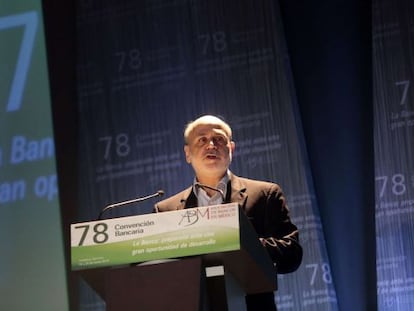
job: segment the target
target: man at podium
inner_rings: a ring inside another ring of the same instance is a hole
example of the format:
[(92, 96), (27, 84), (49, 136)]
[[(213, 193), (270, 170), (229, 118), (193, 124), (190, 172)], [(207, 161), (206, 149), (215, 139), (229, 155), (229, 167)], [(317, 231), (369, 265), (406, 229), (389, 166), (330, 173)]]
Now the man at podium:
[[(188, 124), (184, 132), (184, 149), (186, 161), (193, 166), (195, 176), (193, 184), (185, 190), (156, 204), (155, 208), (158, 212), (235, 202), (240, 205), (255, 229), (263, 246), (265, 247), (276, 266), (278, 273), (287, 273), (295, 271), (300, 265), (302, 258), (302, 249), (299, 243), (297, 227), (291, 222), (285, 198), (279, 185), (273, 183), (239, 177), (232, 173), (229, 168), (236, 145), (232, 138), (232, 128), (220, 118), (210, 115), (204, 115)], [(259, 311), (276, 310), (274, 292), (246, 295), (246, 306), (248, 311)]]

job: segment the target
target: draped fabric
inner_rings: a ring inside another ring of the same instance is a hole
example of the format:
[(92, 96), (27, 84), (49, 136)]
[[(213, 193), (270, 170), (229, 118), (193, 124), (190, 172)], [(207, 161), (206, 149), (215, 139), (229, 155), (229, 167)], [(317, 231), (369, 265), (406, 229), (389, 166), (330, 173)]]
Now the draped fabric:
[(312, 2), (306, 1), (288, 1), (280, 0), (287, 43), (298, 103), (315, 192), (321, 217), (339, 309), (357, 311), (376, 310), (374, 186), (374, 163), (372, 95), (371, 42), (371, 10), (370, 1), (351, 1), (347, 0)]
[[(203, 114), (215, 114), (223, 117), (233, 127), (236, 149), (231, 169), (237, 175), (280, 183), (286, 195), (293, 222), (300, 228), (300, 236), (305, 255), (301, 268), (293, 274), (280, 275), (277, 303), (280, 310), (337, 310), (336, 296), (309, 167), (295, 97), (278, 5), (276, 1), (223, 1), (219, 0), (179, 1), (124, 1), (79, 1), (77, 15), (79, 139), (78, 153), (79, 169), (79, 196), (78, 221), (95, 219), (104, 205), (153, 193), (162, 188), (167, 197), (188, 186), (193, 181), (193, 172), (184, 160), (182, 132), (185, 124)], [(80, 310), (104, 310), (104, 304), (85, 284), (81, 284)], [(150, 213), (154, 200), (142, 204), (126, 206), (109, 212), (105, 217)]]
[(373, 79), (374, 83), (375, 149), (376, 211), (378, 299), (378, 310), (393, 310), (406, 311), (414, 309), (414, 224), (414, 96), (412, 84), (414, 76), (414, 2), (407, 0), (390, 1), (386, 0), (375, 0), (373, 8), (373, 60), (374, 68)]

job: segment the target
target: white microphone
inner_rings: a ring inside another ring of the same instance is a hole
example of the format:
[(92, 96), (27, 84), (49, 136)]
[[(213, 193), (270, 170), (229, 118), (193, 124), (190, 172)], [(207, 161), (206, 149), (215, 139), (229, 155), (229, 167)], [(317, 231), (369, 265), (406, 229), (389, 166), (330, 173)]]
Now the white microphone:
[(164, 195), (164, 191), (162, 190), (158, 190), (156, 193), (143, 197), (133, 199), (116, 203), (115, 203), (108, 205), (102, 209), (99, 215), (98, 220), (101, 220), (102, 215), (107, 211), (112, 209), (115, 208), (126, 205), (134, 203), (142, 202), (152, 198)]

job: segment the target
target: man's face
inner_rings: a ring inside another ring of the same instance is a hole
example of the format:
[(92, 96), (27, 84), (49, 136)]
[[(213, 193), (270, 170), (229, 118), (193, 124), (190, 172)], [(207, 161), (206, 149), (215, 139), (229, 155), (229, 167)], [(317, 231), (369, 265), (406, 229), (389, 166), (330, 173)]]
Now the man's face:
[(184, 146), (186, 161), (192, 165), (197, 177), (221, 178), (227, 170), (230, 164), (235, 146), (234, 142), (230, 140), (226, 133), (219, 125), (213, 124), (200, 124), (194, 128), (188, 137), (188, 144)]

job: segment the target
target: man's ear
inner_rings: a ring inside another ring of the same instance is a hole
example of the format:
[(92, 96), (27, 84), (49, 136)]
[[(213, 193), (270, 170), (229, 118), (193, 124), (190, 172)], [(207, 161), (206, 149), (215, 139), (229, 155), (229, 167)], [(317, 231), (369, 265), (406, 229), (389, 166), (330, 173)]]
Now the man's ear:
[(232, 153), (234, 153), (235, 147), (235, 143), (236, 142), (232, 141), (231, 140), (230, 145)]
[(191, 162), (191, 156), (190, 152), (189, 147), (188, 145), (184, 145), (184, 150), (186, 161), (186, 162), (190, 164)]

